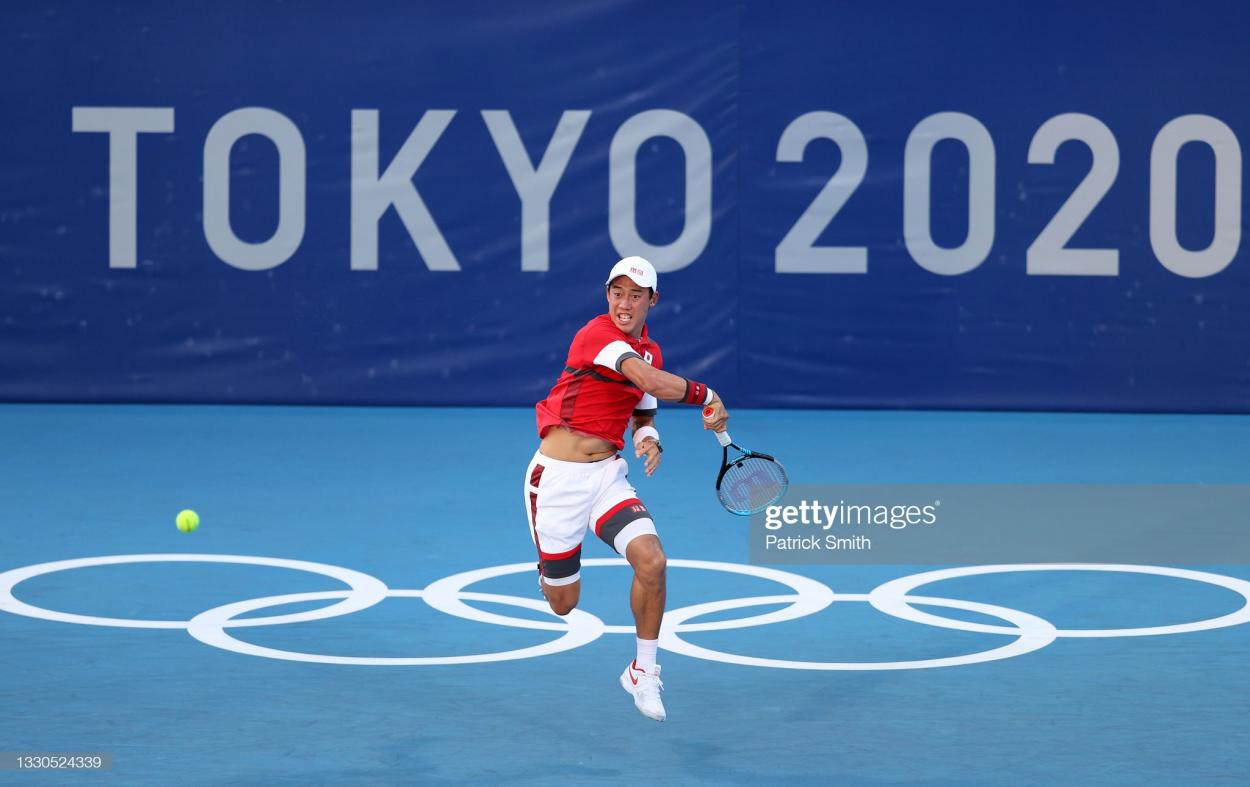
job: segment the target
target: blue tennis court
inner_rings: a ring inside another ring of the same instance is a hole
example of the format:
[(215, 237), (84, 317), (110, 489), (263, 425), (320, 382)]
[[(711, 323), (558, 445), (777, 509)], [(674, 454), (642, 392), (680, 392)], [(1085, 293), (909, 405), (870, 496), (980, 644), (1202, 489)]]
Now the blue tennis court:
[[(110, 752), (111, 771), (62, 773), (58, 783), (187, 784), (549, 783), (555, 776), (574, 783), (1040, 784), (1244, 784), (1250, 626), (1240, 625), (1170, 635), (1059, 639), (1031, 652), (984, 662), (913, 669), (813, 670), (750, 666), (662, 651), (669, 721), (659, 725), (640, 716), (615, 680), (632, 653), (632, 637), (611, 630), (629, 623), (626, 568), (588, 565), (582, 608), (607, 626), (595, 636), (520, 626), (557, 620), (540, 609), (519, 483), (533, 445), (532, 412), (521, 409), (455, 409), (5, 405), (0, 571), (84, 558), (135, 556), (31, 575), (11, 587), (17, 602), (78, 617), (67, 621), (0, 613), (5, 707), (0, 734), (7, 750)], [(1250, 422), (1238, 416), (758, 411), (735, 413), (737, 436), (775, 449), (796, 482), (1243, 483)], [(666, 461), (654, 478), (632, 478), (654, 514), (670, 558), (668, 608), (796, 593), (770, 578), (734, 571), (747, 564), (745, 523), (719, 509), (709, 478), (718, 449), (690, 410), (665, 413)], [(1018, 610), (1070, 630), (1166, 626), (1234, 614), (1246, 601), (1227, 587), (1172, 576), (1062, 571), (966, 576), (926, 585), (924, 595)], [(816, 613), (780, 622), (684, 633), (683, 641), (722, 653), (769, 659), (851, 663), (938, 660), (1002, 648), (1018, 637), (938, 628), (886, 616), (865, 603), (837, 602)], [(840, 594), (856, 594), (934, 566), (774, 567)], [(448, 615), (413, 594), (454, 575), (516, 564), (517, 571), (440, 585), (489, 620)], [(533, 650), (561, 639), (563, 650), (481, 663), (368, 665), (301, 661), (292, 658), (411, 660)], [(382, 600), (347, 614), (286, 623), (281, 618), (346, 602), (351, 582)], [(240, 603), (215, 621), (238, 644), (227, 650), (192, 638), (186, 621), (211, 632), (204, 613)], [(778, 603), (692, 616), (690, 624), (734, 620), (786, 607)], [(175, 511), (196, 507), (204, 524), (192, 535), (174, 528)], [(1224, 565), (1183, 567), (1247, 581), (1250, 568)], [(16, 783), (46, 783), (47, 773), (6, 773)], [(975, 621), (989, 617), (929, 606), (928, 611)], [(734, 564), (726, 569), (678, 566), (682, 560)], [(93, 618), (125, 619), (125, 626), (84, 624)], [(587, 558), (614, 557), (596, 542)], [(145, 621), (168, 621), (167, 628), (130, 627)], [(236, 625), (263, 616), (273, 624)]]
[(1246, 237), (1250, 6), (1245, 0), (1045, 1), (481, 0), (435, 3), (222, 0), (212, 3), (41, 1), (0, 4), (0, 705), (0, 784), (245, 785), (1111, 785), (1245, 785), (1250, 730), (1250, 273)]

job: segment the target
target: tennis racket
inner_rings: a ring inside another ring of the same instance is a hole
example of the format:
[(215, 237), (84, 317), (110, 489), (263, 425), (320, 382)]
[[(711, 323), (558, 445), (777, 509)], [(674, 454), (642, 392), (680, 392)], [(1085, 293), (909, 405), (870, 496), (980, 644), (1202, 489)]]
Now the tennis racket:
[[(784, 468), (774, 457), (747, 449), (734, 443), (727, 431), (714, 433), (723, 450), (722, 464), (716, 480), (716, 488), (719, 500), (723, 507), (732, 514), (743, 516), (759, 513), (782, 498), (788, 487), (788, 477)], [(714, 412), (711, 408), (705, 408), (704, 414), (705, 419)], [(737, 452), (731, 459), (730, 448)]]

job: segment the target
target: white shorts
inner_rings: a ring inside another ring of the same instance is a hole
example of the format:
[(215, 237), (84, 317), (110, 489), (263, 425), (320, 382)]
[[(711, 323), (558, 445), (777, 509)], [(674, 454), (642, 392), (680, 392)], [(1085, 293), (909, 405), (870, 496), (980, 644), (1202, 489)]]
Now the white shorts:
[(536, 452), (526, 471), (525, 482), (525, 502), (531, 535), (539, 552), (540, 570), (547, 585), (570, 585), (580, 579), (581, 546), (588, 528), (593, 527), (595, 534), (622, 556), (629, 542), (640, 535), (657, 533), (652, 518), (627, 478), (628, 470), (626, 461), (618, 455), (592, 463), (570, 462), (552, 459)]

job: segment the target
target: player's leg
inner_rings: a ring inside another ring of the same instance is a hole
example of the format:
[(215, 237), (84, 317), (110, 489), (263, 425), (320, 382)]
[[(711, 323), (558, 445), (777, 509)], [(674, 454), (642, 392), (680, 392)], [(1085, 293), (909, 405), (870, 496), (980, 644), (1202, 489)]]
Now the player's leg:
[(637, 636), (640, 640), (658, 640), (659, 633), (666, 602), (666, 557), (658, 537), (653, 534), (641, 534), (630, 541), (624, 555), (635, 572), (630, 594), (631, 607), (635, 620)]
[(552, 579), (542, 576), (540, 580), (540, 586), (543, 594), (555, 614), (562, 616), (566, 615), (576, 607), (580, 594), (580, 578), (575, 578), (567, 584), (554, 584)]
[(526, 472), (525, 481), (526, 511), (530, 534), (538, 551), (539, 586), (554, 613), (565, 616), (577, 605), (580, 594), (580, 572), (581, 546), (587, 526), (588, 515), (595, 486), (590, 485), (587, 470), (583, 464), (557, 461), (536, 453)]
[(660, 667), (655, 661), (666, 596), (666, 560), (651, 515), (628, 482), (626, 462), (618, 457), (605, 475), (604, 486), (592, 512), (595, 533), (628, 561), (635, 571), (630, 594), (637, 632), (636, 655), (620, 677), (621, 686), (633, 696), (638, 710), (649, 718), (664, 721), (666, 714), (660, 695), (663, 685), (659, 679)]
[(629, 562), (635, 573), (630, 594), (638, 637), (645, 640), (654, 640), (658, 638), (665, 602), (666, 557), (659, 540), (651, 515), (626, 477), (624, 460), (617, 458), (610, 477), (593, 510), (595, 533)]

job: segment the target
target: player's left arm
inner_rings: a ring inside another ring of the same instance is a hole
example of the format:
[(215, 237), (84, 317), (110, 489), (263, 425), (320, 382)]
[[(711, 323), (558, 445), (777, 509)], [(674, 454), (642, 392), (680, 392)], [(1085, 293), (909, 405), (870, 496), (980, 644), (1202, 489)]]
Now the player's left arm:
[(636, 457), (644, 460), (644, 468), (646, 475), (651, 476), (658, 467), (661, 461), (662, 447), (658, 438), (658, 433), (654, 426), (655, 416), (655, 401), (651, 399), (651, 407), (645, 407), (649, 403), (644, 400), (634, 412), (632, 417), (633, 429), (633, 437)]

